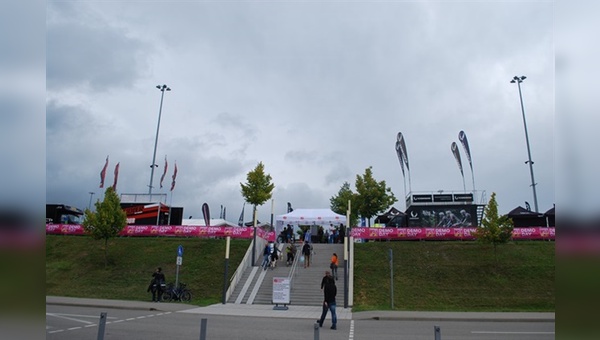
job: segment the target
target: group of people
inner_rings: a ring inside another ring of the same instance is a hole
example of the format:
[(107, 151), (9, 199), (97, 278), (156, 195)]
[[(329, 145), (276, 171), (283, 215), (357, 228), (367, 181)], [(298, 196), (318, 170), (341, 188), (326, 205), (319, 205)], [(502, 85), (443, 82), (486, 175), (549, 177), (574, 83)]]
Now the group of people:
[[(321, 283), (321, 290), (324, 294), (324, 298), (321, 317), (316, 321), (321, 328), (328, 312), (331, 312), (332, 324), (331, 329), (336, 329), (337, 320), (336, 309), (336, 299), (337, 289), (335, 281), (338, 279), (337, 270), (339, 263), (337, 254), (333, 253), (330, 264), (331, 271), (326, 271)], [(161, 267), (157, 267), (153, 275), (147, 291), (152, 293), (152, 301), (157, 302), (161, 301), (166, 285), (165, 275), (162, 271)], [(281, 252), (275, 244), (269, 243), (264, 247), (263, 256), (264, 256), (262, 265), (265, 270), (270, 266), (275, 266)], [(310, 267), (310, 258), (312, 251), (312, 247), (310, 242), (304, 242), (302, 253), (304, 257), (304, 268)], [(287, 260), (288, 266), (293, 263), (296, 251), (295, 245), (291, 241), (286, 248)]]
[[(320, 327), (322, 327), (328, 312), (331, 312), (332, 324), (330, 328), (334, 330), (337, 329), (336, 298), (337, 290), (335, 281), (338, 279), (337, 271), (339, 264), (337, 253), (333, 253), (330, 262), (330, 267), (331, 271), (326, 271), (321, 283), (321, 290), (324, 294), (324, 298), (322, 306), (322, 312), (320, 317), (317, 321)], [(313, 248), (310, 242), (310, 229), (304, 234), (304, 244), (302, 250), (302, 254), (304, 257), (304, 268), (310, 267), (311, 260), (311, 256), (313, 253)]]
[(264, 248), (263, 251), (263, 261), (261, 265), (265, 271), (268, 267), (275, 268), (277, 263), (277, 261), (279, 258), (279, 253), (281, 252), (276, 244), (272, 243), (267, 243)]
[[(345, 229), (344, 225), (335, 226), (331, 223), (330, 226), (320, 226), (316, 227), (316, 234), (312, 234), (311, 227), (303, 227), (301, 231), (299, 231), (299, 239), (305, 242), (324, 243), (343, 243), (343, 239), (345, 234)], [(277, 238), (277, 242), (286, 243), (296, 243), (296, 236), (294, 232), (294, 227), (289, 224), (280, 231)]]

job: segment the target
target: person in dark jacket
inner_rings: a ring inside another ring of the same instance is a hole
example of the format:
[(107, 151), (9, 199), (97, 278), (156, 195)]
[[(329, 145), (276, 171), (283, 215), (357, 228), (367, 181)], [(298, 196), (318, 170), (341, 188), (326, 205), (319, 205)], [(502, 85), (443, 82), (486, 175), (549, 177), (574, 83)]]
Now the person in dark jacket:
[(325, 276), (322, 281), (322, 287), (324, 294), (324, 299), (321, 317), (317, 322), (321, 328), (326, 317), (328, 309), (331, 313), (332, 321), (331, 329), (335, 330), (337, 322), (336, 307), (336, 302), (335, 298), (337, 293), (337, 289), (334, 280), (329, 271), (326, 271)]
[(311, 253), (312, 247), (309, 243), (305, 241), (302, 250), (302, 254), (303, 254), (305, 259), (304, 262), (304, 268), (310, 267)]
[(158, 267), (152, 275), (153, 278), (151, 282), (151, 287), (149, 287), (152, 293), (152, 302), (158, 302), (162, 300), (162, 296), (165, 288), (165, 276), (162, 272), (161, 267)]

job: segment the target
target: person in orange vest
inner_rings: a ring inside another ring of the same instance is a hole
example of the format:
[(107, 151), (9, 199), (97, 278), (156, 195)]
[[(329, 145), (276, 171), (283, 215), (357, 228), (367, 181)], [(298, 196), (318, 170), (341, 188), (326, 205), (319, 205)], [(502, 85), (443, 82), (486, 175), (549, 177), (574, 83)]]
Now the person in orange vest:
[(333, 253), (332, 257), (331, 258), (330, 268), (331, 268), (333, 276), (336, 279), (334, 280), (338, 280), (337, 269), (339, 264), (338, 257), (336, 253)]

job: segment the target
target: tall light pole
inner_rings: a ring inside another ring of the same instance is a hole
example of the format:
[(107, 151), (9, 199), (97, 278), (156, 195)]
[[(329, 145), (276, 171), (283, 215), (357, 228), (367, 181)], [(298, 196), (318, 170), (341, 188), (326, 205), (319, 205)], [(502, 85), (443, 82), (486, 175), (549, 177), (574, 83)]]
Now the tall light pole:
[(521, 107), (524, 126), (528, 156), (528, 161), (524, 162), (529, 164), (531, 179), (531, 185), (533, 192), (534, 203), (535, 213), (539, 212), (538, 207), (537, 197), (536, 190), (536, 184), (534, 178), (533, 166), (533, 162), (531, 158), (531, 154), (527, 127), (526, 122), (523, 102), (521, 89), (520, 85), (526, 78), (526, 76), (517, 77), (519, 76), (514, 76), (510, 83), (517, 83), (518, 87)]
[(93, 192), (89, 192), (90, 196), (89, 204), (88, 206), (88, 210), (91, 210), (92, 198), (95, 193)]
[(156, 156), (158, 137), (159, 133), (162, 108), (164, 96), (165, 91), (172, 91), (168, 86), (163, 84), (164, 85), (158, 85), (155, 87), (161, 91), (161, 98), (158, 119), (154, 148), (152, 163), (150, 166), (151, 168), (151, 174), (149, 186), (149, 194), (151, 199), (152, 190), (153, 186), (153, 182), (154, 168), (159, 166), (155, 162)]

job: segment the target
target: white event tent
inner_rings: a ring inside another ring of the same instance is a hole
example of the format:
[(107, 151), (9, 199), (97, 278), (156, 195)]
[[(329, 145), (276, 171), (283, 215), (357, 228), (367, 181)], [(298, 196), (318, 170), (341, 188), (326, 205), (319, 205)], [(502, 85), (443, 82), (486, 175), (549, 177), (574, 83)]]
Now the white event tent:
[(303, 225), (316, 225), (327, 226), (332, 225), (337, 226), (341, 224), (346, 224), (346, 216), (338, 214), (329, 209), (296, 209), (291, 212), (286, 214), (276, 216), (276, 235), (279, 235), (285, 226), (289, 224), (294, 226)]

